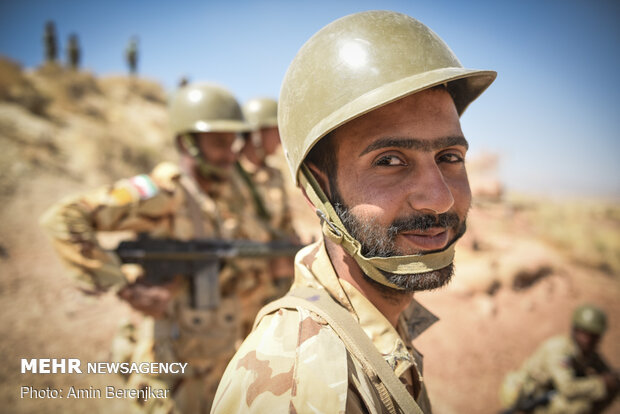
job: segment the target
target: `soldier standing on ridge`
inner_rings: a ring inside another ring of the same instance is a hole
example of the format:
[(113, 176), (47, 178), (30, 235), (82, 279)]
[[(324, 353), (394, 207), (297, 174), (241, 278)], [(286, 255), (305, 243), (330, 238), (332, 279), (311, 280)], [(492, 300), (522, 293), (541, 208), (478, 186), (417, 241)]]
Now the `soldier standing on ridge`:
[(44, 39), (45, 55), (45, 62), (55, 62), (57, 58), (57, 50), (58, 52), (57, 39), (55, 25), (53, 21), (47, 21), (45, 25)]
[(406, 15), (388, 11), (369, 11), (346, 16), (324, 27), (302, 46), (284, 77), (278, 107), (278, 124), (287, 160), (293, 176), (322, 221), (323, 240), (304, 248), (295, 258), (295, 280), (290, 293), (282, 299), (266, 306), (258, 315), (254, 331), (245, 340), (226, 369), (214, 401), (212, 413), (313, 412), (338, 413), (418, 413), (431, 411), (423, 379), (421, 355), (412, 347), (412, 340), (436, 319), (412, 299), (415, 291), (437, 288), (449, 282), (452, 275), (455, 241), (463, 234), (471, 197), (465, 165), (468, 144), (461, 129), (459, 115), (495, 80), (496, 72), (465, 69), (446, 44), (425, 25)]
[(620, 383), (618, 378), (597, 351), (598, 345), (607, 328), (607, 316), (600, 308), (590, 305), (582, 305), (575, 309), (572, 319), (571, 336), (556, 336), (545, 341), (524, 363), (519, 371), (512, 372), (507, 375), (500, 390), (500, 399), (507, 413), (515, 413), (530, 412), (538, 414), (579, 414), (600, 413), (612, 403), (617, 394)]
[(135, 75), (137, 73), (138, 57), (138, 40), (135, 36), (130, 39), (128, 46), (125, 51), (125, 58), (131, 75)]
[(186, 76), (182, 76), (179, 81), (178, 83), (178, 87), (180, 88), (188, 85), (189, 81), (188, 77)]
[[(147, 386), (171, 390), (172, 399), (139, 401), (143, 411), (151, 413), (204, 413), (209, 411), (216, 388), (227, 362), (234, 355), (235, 344), (242, 341), (238, 284), (247, 277), (252, 265), (228, 261), (220, 271), (220, 305), (215, 309), (198, 309), (192, 306), (192, 285), (185, 279), (177, 278), (164, 285), (144, 284), (142, 278), (133, 281), (123, 273), (117, 256), (100, 248), (96, 235), (100, 231), (124, 231), (147, 232), (154, 237), (187, 240), (200, 238), (269, 240), (269, 235), (247, 211), (249, 195), (236, 175), (234, 145), (249, 128), (234, 97), (222, 87), (209, 83), (195, 83), (180, 89), (173, 96), (169, 110), (171, 129), (180, 154), (180, 165), (161, 163), (150, 173), (122, 180), (93, 192), (64, 199), (48, 210), (40, 221), (51, 237), (59, 255), (75, 272), (84, 289), (95, 293), (111, 290), (137, 310), (151, 317), (138, 327), (134, 350), (124, 350), (125, 355), (117, 355), (115, 359), (122, 362), (189, 362), (186, 375), (131, 375), (128, 379), (130, 387), (137, 389)], [(131, 327), (124, 326), (127, 335), (134, 335)]]
[(81, 56), (81, 52), (78, 40), (77, 34), (70, 34), (69, 38), (67, 50), (67, 60), (71, 69), (77, 70), (79, 68)]

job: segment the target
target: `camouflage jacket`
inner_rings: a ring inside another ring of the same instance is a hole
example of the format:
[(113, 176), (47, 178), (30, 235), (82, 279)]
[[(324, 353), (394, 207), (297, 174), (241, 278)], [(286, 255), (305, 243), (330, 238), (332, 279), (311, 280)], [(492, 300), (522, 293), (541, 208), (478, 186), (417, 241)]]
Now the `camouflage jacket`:
[[(244, 342), (228, 366), (218, 388), (211, 413), (286, 412), (367, 413), (382, 413), (386, 411), (368, 375), (363, 371), (360, 363), (347, 350), (341, 340), (321, 317), (303, 308), (283, 309), (265, 316)], [(354, 317), (390, 366), (412, 394), (424, 412), (430, 413), (431, 409), (422, 375), (421, 355), (412, 347), (411, 340), (437, 319), (415, 303), (402, 315), (396, 330), (359, 291), (336, 275), (322, 241), (300, 250), (295, 260), (295, 286), (306, 286), (325, 290)], [(413, 317), (416, 311), (420, 317)]]
[(41, 224), (51, 237), (60, 256), (74, 271), (74, 276), (81, 282), (84, 289), (90, 291), (100, 291), (120, 288), (128, 282), (120, 267), (119, 258), (100, 246), (99, 233), (124, 231), (147, 232), (154, 237), (165, 237), (184, 240), (200, 237), (222, 238), (226, 239), (245, 238), (267, 242), (271, 237), (255, 217), (246, 187), (235, 174), (231, 182), (214, 189), (214, 194), (208, 195), (201, 191), (193, 179), (181, 173), (176, 165), (169, 163), (161, 163), (151, 173), (120, 180), (113, 184), (88, 193), (65, 198), (48, 209), (41, 219)]
[(285, 187), (285, 182), (281, 171), (273, 166), (266, 164), (259, 168), (244, 157), (241, 157), (239, 162), (244, 171), (248, 174), (265, 208), (267, 215), (266, 220), (270, 230), (275, 237), (284, 238), (295, 238), (295, 233), (293, 228), (292, 219), (289, 203)]
[(597, 353), (586, 359), (581, 357), (577, 346), (571, 338), (564, 336), (558, 336), (549, 339), (542, 344), (528, 360), (522, 365), (521, 372), (525, 379), (522, 393), (529, 395), (535, 395), (548, 390), (555, 389), (560, 397), (568, 403), (583, 405), (605, 398), (606, 390), (604, 382), (598, 374), (609, 371), (606, 364)]

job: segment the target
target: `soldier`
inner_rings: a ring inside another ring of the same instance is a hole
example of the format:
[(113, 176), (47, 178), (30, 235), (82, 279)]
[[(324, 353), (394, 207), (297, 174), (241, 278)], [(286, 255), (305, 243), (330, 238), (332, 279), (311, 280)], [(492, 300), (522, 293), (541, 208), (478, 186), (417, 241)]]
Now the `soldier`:
[(500, 400), (508, 413), (533, 412), (540, 414), (566, 414), (599, 413), (612, 403), (617, 394), (619, 384), (618, 379), (597, 351), (598, 344), (607, 327), (607, 318), (605, 313), (597, 307), (585, 304), (576, 308), (573, 314), (571, 336), (556, 336), (545, 341), (523, 365), (519, 371), (512, 372), (507, 375), (500, 390)]
[[(281, 172), (274, 163), (273, 158), (280, 145), (280, 139), (277, 124), (277, 102), (269, 98), (254, 98), (244, 104), (242, 110), (245, 118), (252, 128), (251, 132), (245, 135), (245, 142), (236, 167), (248, 186), (252, 195), (250, 202), (256, 209), (256, 213), (261, 219), (274, 240), (285, 239), (294, 242), (298, 242), (292, 223), (292, 217), (286, 192), (284, 179)], [(294, 271), (292, 258), (283, 257), (270, 262), (270, 268), (266, 270), (264, 282), (244, 296), (248, 303), (243, 307), (247, 314), (245, 335), (249, 333), (258, 310), (267, 303), (284, 295), (291, 286)]]
[(189, 80), (187, 76), (182, 76), (179, 81), (178, 84), (178, 88), (181, 88), (188, 85), (189, 84)]
[(71, 34), (69, 38), (67, 50), (67, 60), (71, 69), (77, 70), (79, 68), (81, 53), (77, 34)]
[(268, 157), (276, 153), (281, 143), (278, 129), (277, 118), (277, 103), (274, 99), (268, 98), (253, 98), (245, 103), (242, 108), (244, 116), (253, 128), (250, 138), (242, 153), (245, 159), (256, 167), (260, 167), (269, 164)]
[(128, 45), (125, 51), (125, 58), (131, 75), (135, 75), (137, 73), (138, 55), (138, 41), (137, 37), (132, 37), (130, 40)]
[[(249, 130), (237, 101), (227, 90), (212, 83), (195, 83), (182, 88), (175, 93), (169, 108), (171, 126), (180, 155), (180, 167), (170, 163), (159, 163), (151, 173), (121, 180), (110, 186), (63, 200), (47, 211), (41, 222), (51, 236), (60, 256), (74, 270), (84, 289), (91, 292), (114, 291), (134, 308), (151, 317), (136, 329), (126, 325), (121, 328), (127, 333), (127, 341), (115, 341), (115, 347), (125, 354), (116, 356), (116, 360), (142, 362), (189, 362), (185, 375), (129, 376), (129, 385), (136, 388), (170, 389), (172, 397), (168, 400), (154, 399), (138, 401), (146, 412), (166, 412), (201, 413), (208, 412), (219, 380), (228, 361), (234, 353), (236, 343), (242, 342), (238, 293), (239, 276), (250, 276), (251, 267), (228, 262), (220, 272), (220, 306), (212, 311), (192, 307), (191, 283), (178, 278), (167, 284), (156, 286), (145, 284), (141, 278), (132, 281), (123, 272), (115, 255), (101, 248), (96, 237), (99, 231), (123, 231), (147, 232), (154, 236), (186, 240), (203, 237), (226, 239), (257, 239), (268, 240), (269, 236), (247, 211), (248, 195), (235, 175), (234, 165), (237, 158), (234, 148), (241, 134)], [(128, 350), (126, 345), (133, 342), (136, 346)]]
[(287, 70), (281, 89), (278, 111), (278, 123), (287, 160), (295, 180), (322, 221), (323, 240), (306, 247), (295, 257), (295, 279), (290, 294), (260, 310), (254, 329), (229, 364), (217, 391), (212, 413), (284, 412), (411, 413), (431, 410), (422, 376), (422, 357), (412, 346), (412, 339), (436, 319), (413, 300), (413, 291), (438, 288), (449, 281), (453, 273), (454, 242), (465, 232), (465, 221), (471, 198), (464, 162), (468, 144), (461, 130), (459, 116), (495, 79), (496, 72), (464, 69), (447, 45), (431, 30), (413, 18), (391, 11), (369, 11), (346, 16), (321, 29), (302, 47)]
[(57, 58), (57, 41), (55, 25), (53, 21), (47, 21), (45, 27), (44, 38), (45, 54), (45, 58), (46, 62), (55, 62)]

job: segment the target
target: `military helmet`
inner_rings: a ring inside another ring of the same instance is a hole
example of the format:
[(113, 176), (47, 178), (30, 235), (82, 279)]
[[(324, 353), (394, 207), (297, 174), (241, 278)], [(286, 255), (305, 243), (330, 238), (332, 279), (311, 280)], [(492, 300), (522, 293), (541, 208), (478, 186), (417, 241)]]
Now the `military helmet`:
[(294, 180), (298, 184), (298, 174), (301, 163), (315, 144), (329, 132), (359, 116), (411, 94), (442, 84), (446, 85), (453, 98), (459, 114), (491, 84), (497, 72), (465, 69), (447, 45), (424, 24), (408, 16), (390, 11), (367, 11), (346, 16), (327, 25), (307, 41), (298, 52), (288, 69), (282, 84), (279, 101), (278, 123), (285, 151)]
[(604, 311), (593, 305), (586, 304), (578, 307), (573, 313), (572, 321), (573, 327), (581, 329), (594, 334), (601, 335), (606, 331), (607, 325), (607, 317)]
[(243, 114), (247, 122), (255, 129), (267, 127), (277, 127), (277, 101), (270, 98), (254, 98), (245, 103), (242, 108)]
[(454, 243), (439, 252), (416, 255), (385, 257), (364, 257), (361, 245), (347, 230), (319, 184), (303, 161), (319, 140), (338, 127), (364, 114), (407, 96), (438, 85), (445, 85), (452, 97), (459, 114), (491, 84), (496, 76), (496, 72), (465, 69), (445, 43), (427, 27), (411, 17), (391, 11), (369, 11), (346, 16), (326, 26), (309, 39), (301, 48), (288, 68), (281, 87), (278, 112), (278, 124), (286, 157), (295, 183), (303, 188), (321, 219), (324, 236), (342, 247), (356, 262), (364, 273), (379, 283), (397, 289), (401, 289), (387, 279), (386, 274), (411, 275), (444, 268), (452, 263), (454, 256)]
[(179, 89), (174, 95), (169, 106), (169, 112), (171, 132), (176, 136), (184, 133), (197, 132), (246, 132), (251, 128), (244, 120), (240, 106), (234, 96), (223, 87), (213, 83), (202, 82), (189, 84)]

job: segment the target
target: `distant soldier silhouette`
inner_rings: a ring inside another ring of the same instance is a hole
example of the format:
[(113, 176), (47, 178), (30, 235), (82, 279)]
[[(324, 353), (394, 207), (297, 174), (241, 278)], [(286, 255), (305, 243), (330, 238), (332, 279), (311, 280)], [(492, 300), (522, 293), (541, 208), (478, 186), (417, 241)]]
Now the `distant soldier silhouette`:
[(45, 54), (45, 58), (46, 62), (55, 62), (57, 58), (57, 41), (55, 25), (53, 21), (47, 21), (45, 27), (44, 38)]
[(129, 69), (131, 75), (135, 75), (137, 73), (138, 53), (138, 41), (136, 37), (132, 37), (126, 49), (125, 54), (126, 59)]
[(187, 76), (182, 76), (179, 81), (178, 83), (178, 87), (181, 88), (185, 86), (189, 83), (189, 80)]
[(81, 55), (81, 51), (80, 48), (77, 34), (70, 34), (67, 49), (67, 61), (71, 69), (77, 70), (79, 67)]

